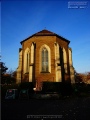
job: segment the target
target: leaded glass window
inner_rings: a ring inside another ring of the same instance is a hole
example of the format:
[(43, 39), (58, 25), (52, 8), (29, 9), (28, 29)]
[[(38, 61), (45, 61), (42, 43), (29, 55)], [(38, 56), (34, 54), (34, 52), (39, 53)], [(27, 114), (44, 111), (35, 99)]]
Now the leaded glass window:
[(42, 72), (48, 72), (48, 50), (45, 48), (43, 48), (42, 51)]

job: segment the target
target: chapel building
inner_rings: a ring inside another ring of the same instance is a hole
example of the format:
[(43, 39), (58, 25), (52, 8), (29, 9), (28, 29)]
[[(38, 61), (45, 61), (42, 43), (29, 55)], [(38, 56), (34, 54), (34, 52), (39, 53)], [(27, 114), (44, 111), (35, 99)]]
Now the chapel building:
[(69, 46), (70, 41), (66, 39), (61, 36), (57, 35), (57, 34), (52, 32), (45, 29), (41, 31), (36, 33), (22, 41), (21, 42), (22, 48), (19, 48), (19, 64), (17, 70), (17, 83), (26, 82), (33, 82), (36, 84), (36, 88), (38, 85), (40, 89), (41, 86), (41, 83), (46, 81), (49, 82), (66, 82), (75, 83), (74, 69), (72, 59), (72, 50)]

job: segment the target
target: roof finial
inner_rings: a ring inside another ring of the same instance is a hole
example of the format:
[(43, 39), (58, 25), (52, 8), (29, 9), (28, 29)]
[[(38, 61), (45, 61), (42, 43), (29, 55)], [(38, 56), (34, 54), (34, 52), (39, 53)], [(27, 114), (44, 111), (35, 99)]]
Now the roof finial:
[(46, 28), (47, 27), (43, 28), (46, 29)]

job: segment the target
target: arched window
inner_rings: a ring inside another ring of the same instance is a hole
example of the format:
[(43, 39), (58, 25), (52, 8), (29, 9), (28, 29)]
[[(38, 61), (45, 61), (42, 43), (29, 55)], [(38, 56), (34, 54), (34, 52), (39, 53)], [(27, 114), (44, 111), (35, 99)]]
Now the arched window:
[(63, 59), (64, 65), (65, 73), (67, 73), (67, 54), (65, 48), (63, 48)]
[(28, 48), (27, 47), (24, 53), (24, 73), (25, 73), (29, 72), (29, 68), (30, 60), (30, 49)]
[(49, 64), (48, 55), (48, 50), (44, 47), (42, 50), (42, 54), (41, 59), (42, 57), (41, 61), (42, 59), (41, 63), (42, 61), (42, 72), (48, 72), (49, 70), (48, 71), (49, 67), (48, 68)]
[(30, 58), (29, 51), (26, 56), (27, 61), (26, 64), (26, 72), (29, 72), (29, 64)]
[(39, 62), (40, 64), (40, 69), (39, 69), (41, 74), (41, 72), (44, 73), (42, 72), (47, 73), (51, 73), (51, 52), (50, 47), (45, 44), (40, 47), (40, 52), (39, 50), (40, 54), (40, 58), (39, 56), (40, 60)]

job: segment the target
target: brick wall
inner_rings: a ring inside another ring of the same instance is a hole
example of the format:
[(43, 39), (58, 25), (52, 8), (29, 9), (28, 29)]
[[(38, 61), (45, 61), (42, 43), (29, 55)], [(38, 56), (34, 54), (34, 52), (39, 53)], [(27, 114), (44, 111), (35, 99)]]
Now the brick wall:
[[(36, 52), (35, 57), (35, 80), (40, 81), (53, 81), (54, 83), (55, 79), (55, 74), (56, 76), (55, 71), (55, 52), (54, 43), (57, 42), (58, 42), (61, 47), (64, 47), (67, 53), (67, 58), (68, 56), (68, 43), (66, 41), (60, 40), (62, 39), (55, 37), (57, 36), (34, 36), (28, 39), (29, 40), (24, 41), (22, 45), (23, 53), (23, 58), (24, 58), (24, 52), (27, 47), (30, 48), (33, 41), (34, 42), (36, 43), (36, 47), (35, 52)], [(51, 73), (41, 73), (40, 70), (40, 47), (45, 44), (50, 47), (51, 53)], [(22, 68), (22, 76), (24, 80), (25, 75), (23, 74), (24, 68), (24, 59), (23, 59)], [(69, 73), (69, 64), (68, 66), (68, 75)], [(69, 63), (69, 59), (68, 58), (68, 62), (67, 64)]]

